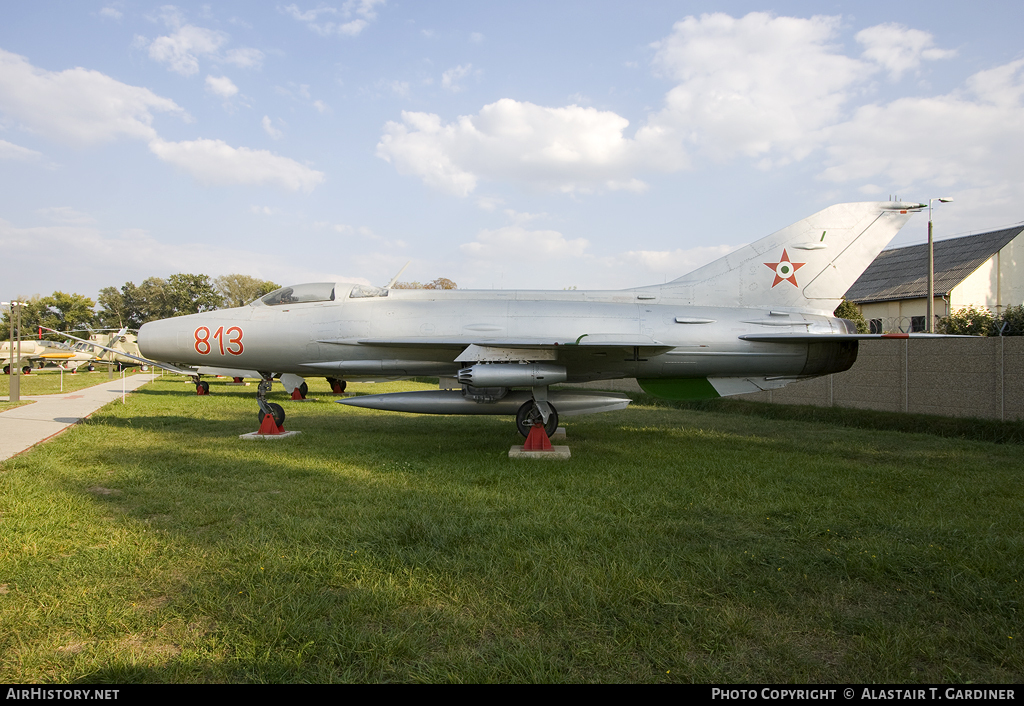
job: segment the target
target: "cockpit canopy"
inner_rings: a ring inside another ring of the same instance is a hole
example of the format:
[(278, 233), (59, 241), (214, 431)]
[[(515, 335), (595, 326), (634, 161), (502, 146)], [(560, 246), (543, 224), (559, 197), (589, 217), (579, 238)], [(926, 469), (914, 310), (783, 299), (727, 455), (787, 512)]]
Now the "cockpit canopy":
[(281, 288), (262, 297), (258, 302), (268, 306), (276, 306), (290, 304), (330, 301), (335, 301), (335, 283), (331, 282), (323, 283), (310, 283), (291, 286)]
[(362, 298), (385, 297), (388, 295), (388, 289), (379, 287), (368, 286), (359, 284), (354, 284), (350, 292), (349, 298)]

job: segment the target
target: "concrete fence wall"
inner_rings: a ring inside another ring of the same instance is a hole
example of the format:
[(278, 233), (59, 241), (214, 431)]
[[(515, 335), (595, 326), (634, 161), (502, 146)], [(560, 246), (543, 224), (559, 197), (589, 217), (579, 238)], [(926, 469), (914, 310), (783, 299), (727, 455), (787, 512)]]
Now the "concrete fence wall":
[[(858, 359), (850, 371), (790, 384), (782, 389), (737, 396), (733, 398), (774, 403), (848, 407), (878, 410), (1008, 420), (1024, 419), (1024, 337), (979, 337), (967, 339), (868, 340), (860, 342)], [(641, 391), (635, 380), (592, 382), (588, 386), (627, 391)]]
[(791, 384), (778, 390), (739, 396), (737, 398), (777, 403), (851, 407), (877, 410), (1010, 420), (1024, 419), (1024, 337), (980, 337), (971, 339), (907, 340), (879, 340), (861, 341), (858, 359), (849, 371)]

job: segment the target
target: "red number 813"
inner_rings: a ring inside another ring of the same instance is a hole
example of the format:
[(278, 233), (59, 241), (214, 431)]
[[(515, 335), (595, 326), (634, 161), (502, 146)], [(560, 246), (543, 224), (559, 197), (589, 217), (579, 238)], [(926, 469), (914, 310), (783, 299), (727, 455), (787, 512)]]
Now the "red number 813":
[[(226, 352), (233, 355), (240, 355), (244, 349), (242, 342), (243, 332), (238, 326), (229, 327), (226, 331), (222, 325), (211, 336), (218, 341), (220, 355), (224, 356)], [(210, 329), (204, 325), (194, 330), (194, 347), (197, 353), (207, 356), (212, 350)], [(225, 346), (225, 337), (227, 337), (227, 345)]]

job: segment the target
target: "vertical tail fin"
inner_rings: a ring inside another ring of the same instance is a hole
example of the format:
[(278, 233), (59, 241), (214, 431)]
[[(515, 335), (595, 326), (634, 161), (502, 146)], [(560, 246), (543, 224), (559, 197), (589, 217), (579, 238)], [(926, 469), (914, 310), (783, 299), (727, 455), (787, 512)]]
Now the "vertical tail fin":
[(919, 203), (889, 202), (863, 202), (834, 205), (740, 249), (660, 287), (664, 293), (696, 305), (750, 307), (763, 306), (814, 309), (831, 313), (841, 301), (844, 294), (912, 215), (927, 206)]

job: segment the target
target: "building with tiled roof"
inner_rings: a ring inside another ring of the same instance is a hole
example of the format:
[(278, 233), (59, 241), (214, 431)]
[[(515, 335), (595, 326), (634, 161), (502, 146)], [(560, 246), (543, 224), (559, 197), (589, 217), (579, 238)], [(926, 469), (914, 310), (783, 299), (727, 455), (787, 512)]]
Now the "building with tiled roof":
[[(985, 307), (998, 316), (1006, 306), (1024, 304), (1024, 236), (1024, 224), (1010, 228), (934, 242), (934, 313), (937, 319), (968, 306)], [(874, 332), (921, 331), (926, 330), (928, 254), (927, 243), (883, 251), (846, 293), (846, 298), (857, 305)]]

